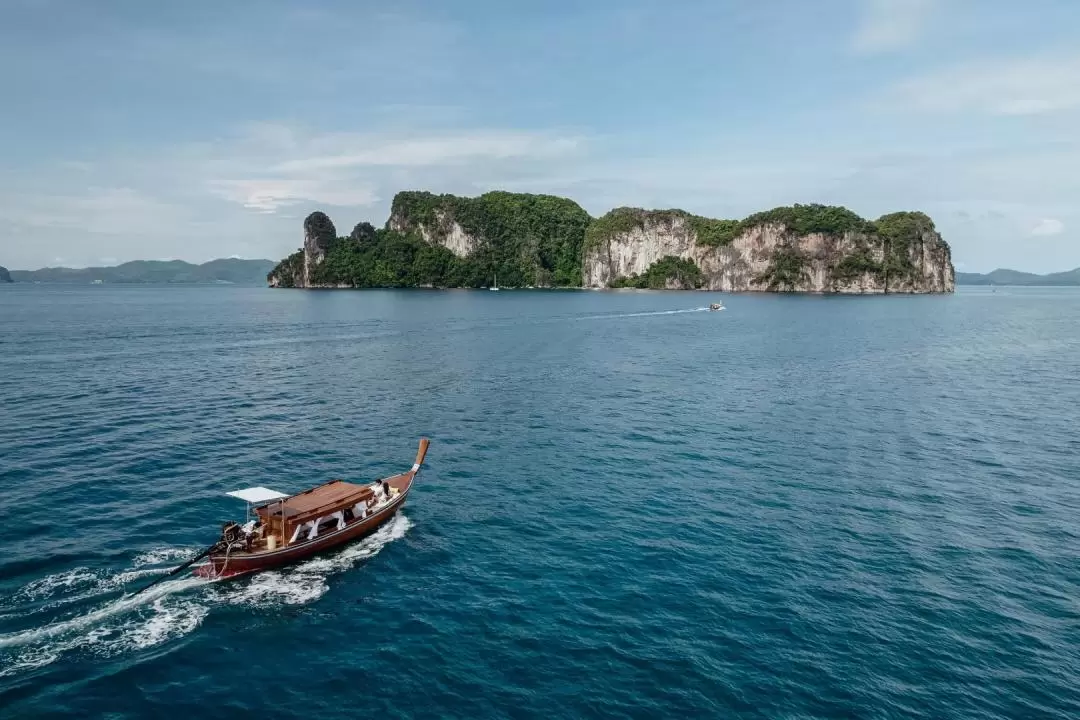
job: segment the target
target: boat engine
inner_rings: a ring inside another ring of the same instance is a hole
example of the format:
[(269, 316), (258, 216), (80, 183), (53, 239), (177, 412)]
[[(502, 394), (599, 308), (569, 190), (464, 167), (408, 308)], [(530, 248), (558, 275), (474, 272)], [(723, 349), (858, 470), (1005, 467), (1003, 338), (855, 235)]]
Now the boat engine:
[(235, 522), (227, 522), (223, 523), (221, 540), (227, 545), (240, 542), (243, 537), (241, 525)]

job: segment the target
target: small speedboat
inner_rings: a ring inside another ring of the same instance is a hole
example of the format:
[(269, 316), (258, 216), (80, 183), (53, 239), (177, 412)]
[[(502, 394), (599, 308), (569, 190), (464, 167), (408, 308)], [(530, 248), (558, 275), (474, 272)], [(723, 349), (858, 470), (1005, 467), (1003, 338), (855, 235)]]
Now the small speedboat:
[(708, 308), (711, 311), (720, 311), (725, 310), (725, 307), (720, 303), (711, 303)]

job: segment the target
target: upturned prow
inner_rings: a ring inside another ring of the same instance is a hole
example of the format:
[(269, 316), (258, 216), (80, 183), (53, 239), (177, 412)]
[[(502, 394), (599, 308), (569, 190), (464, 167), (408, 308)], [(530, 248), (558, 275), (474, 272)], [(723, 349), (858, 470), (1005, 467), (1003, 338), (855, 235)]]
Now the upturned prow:
[(429, 446), (429, 439), (425, 437), (420, 439), (420, 441), (418, 450), (413, 468), (413, 472), (417, 472), (423, 463)]

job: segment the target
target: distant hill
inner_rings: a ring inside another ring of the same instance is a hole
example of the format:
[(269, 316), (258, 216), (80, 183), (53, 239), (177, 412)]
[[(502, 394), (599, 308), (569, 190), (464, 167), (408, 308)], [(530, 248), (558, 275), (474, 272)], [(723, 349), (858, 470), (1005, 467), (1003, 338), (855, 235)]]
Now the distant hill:
[(9, 283), (13, 282), (8, 270), (0, 265), (0, 283)]
[(74, 269), (58, 267), (29, 271), (11, 270), (10, 275), (14, 282), (25, 282), (88, 284), (97, 281), (112, 284), (224, 283), (247, 284), (265, 284), (268, 273), (276, 264), (268, 260), (217, 259), (198, 265), (178, 260), (170, 261), (132, 261), (117, 266)]
[(1080, 268), (1069, 271), (1041, 275), (1006, 269), (998, 269), (986, 274), (956, 272), (956, 281), (957, 285), (992, 285), (1037, 286), (1075, 286), (1080, 285)]

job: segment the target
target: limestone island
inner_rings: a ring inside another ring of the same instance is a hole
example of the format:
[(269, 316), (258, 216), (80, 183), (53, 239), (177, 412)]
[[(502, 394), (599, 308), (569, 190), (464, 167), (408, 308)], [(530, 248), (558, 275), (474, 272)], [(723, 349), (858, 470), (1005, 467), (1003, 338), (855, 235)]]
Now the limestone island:
[(0, 265), (0, 283), (11, 283), (12, 279), (8, 270), (4, 267)]
[(939, 235), (931, 218), (920, 212), (896, 212), (869, 222), (844, 207), (813, 204), (774, 208), (739, 220), (711, 219), (679, 210), (648, 210), (622, 207), (594, 219), (573, 200), (552, 196), (494, 191), (472, 198), (413, 191), (397, 193), (384, 229), (361, 221), (347, 237), (339, 237), (332, 221), (324, 212), (312, 212), (304, 222), (304, 246), (280, 262), (266, 277), (271, 288), (398, 288), (402, 287), (481, 288), (496, 282), (502, 287), (631, 288), (865, 294), (954, 292), (954, 272), (949, 245)]

